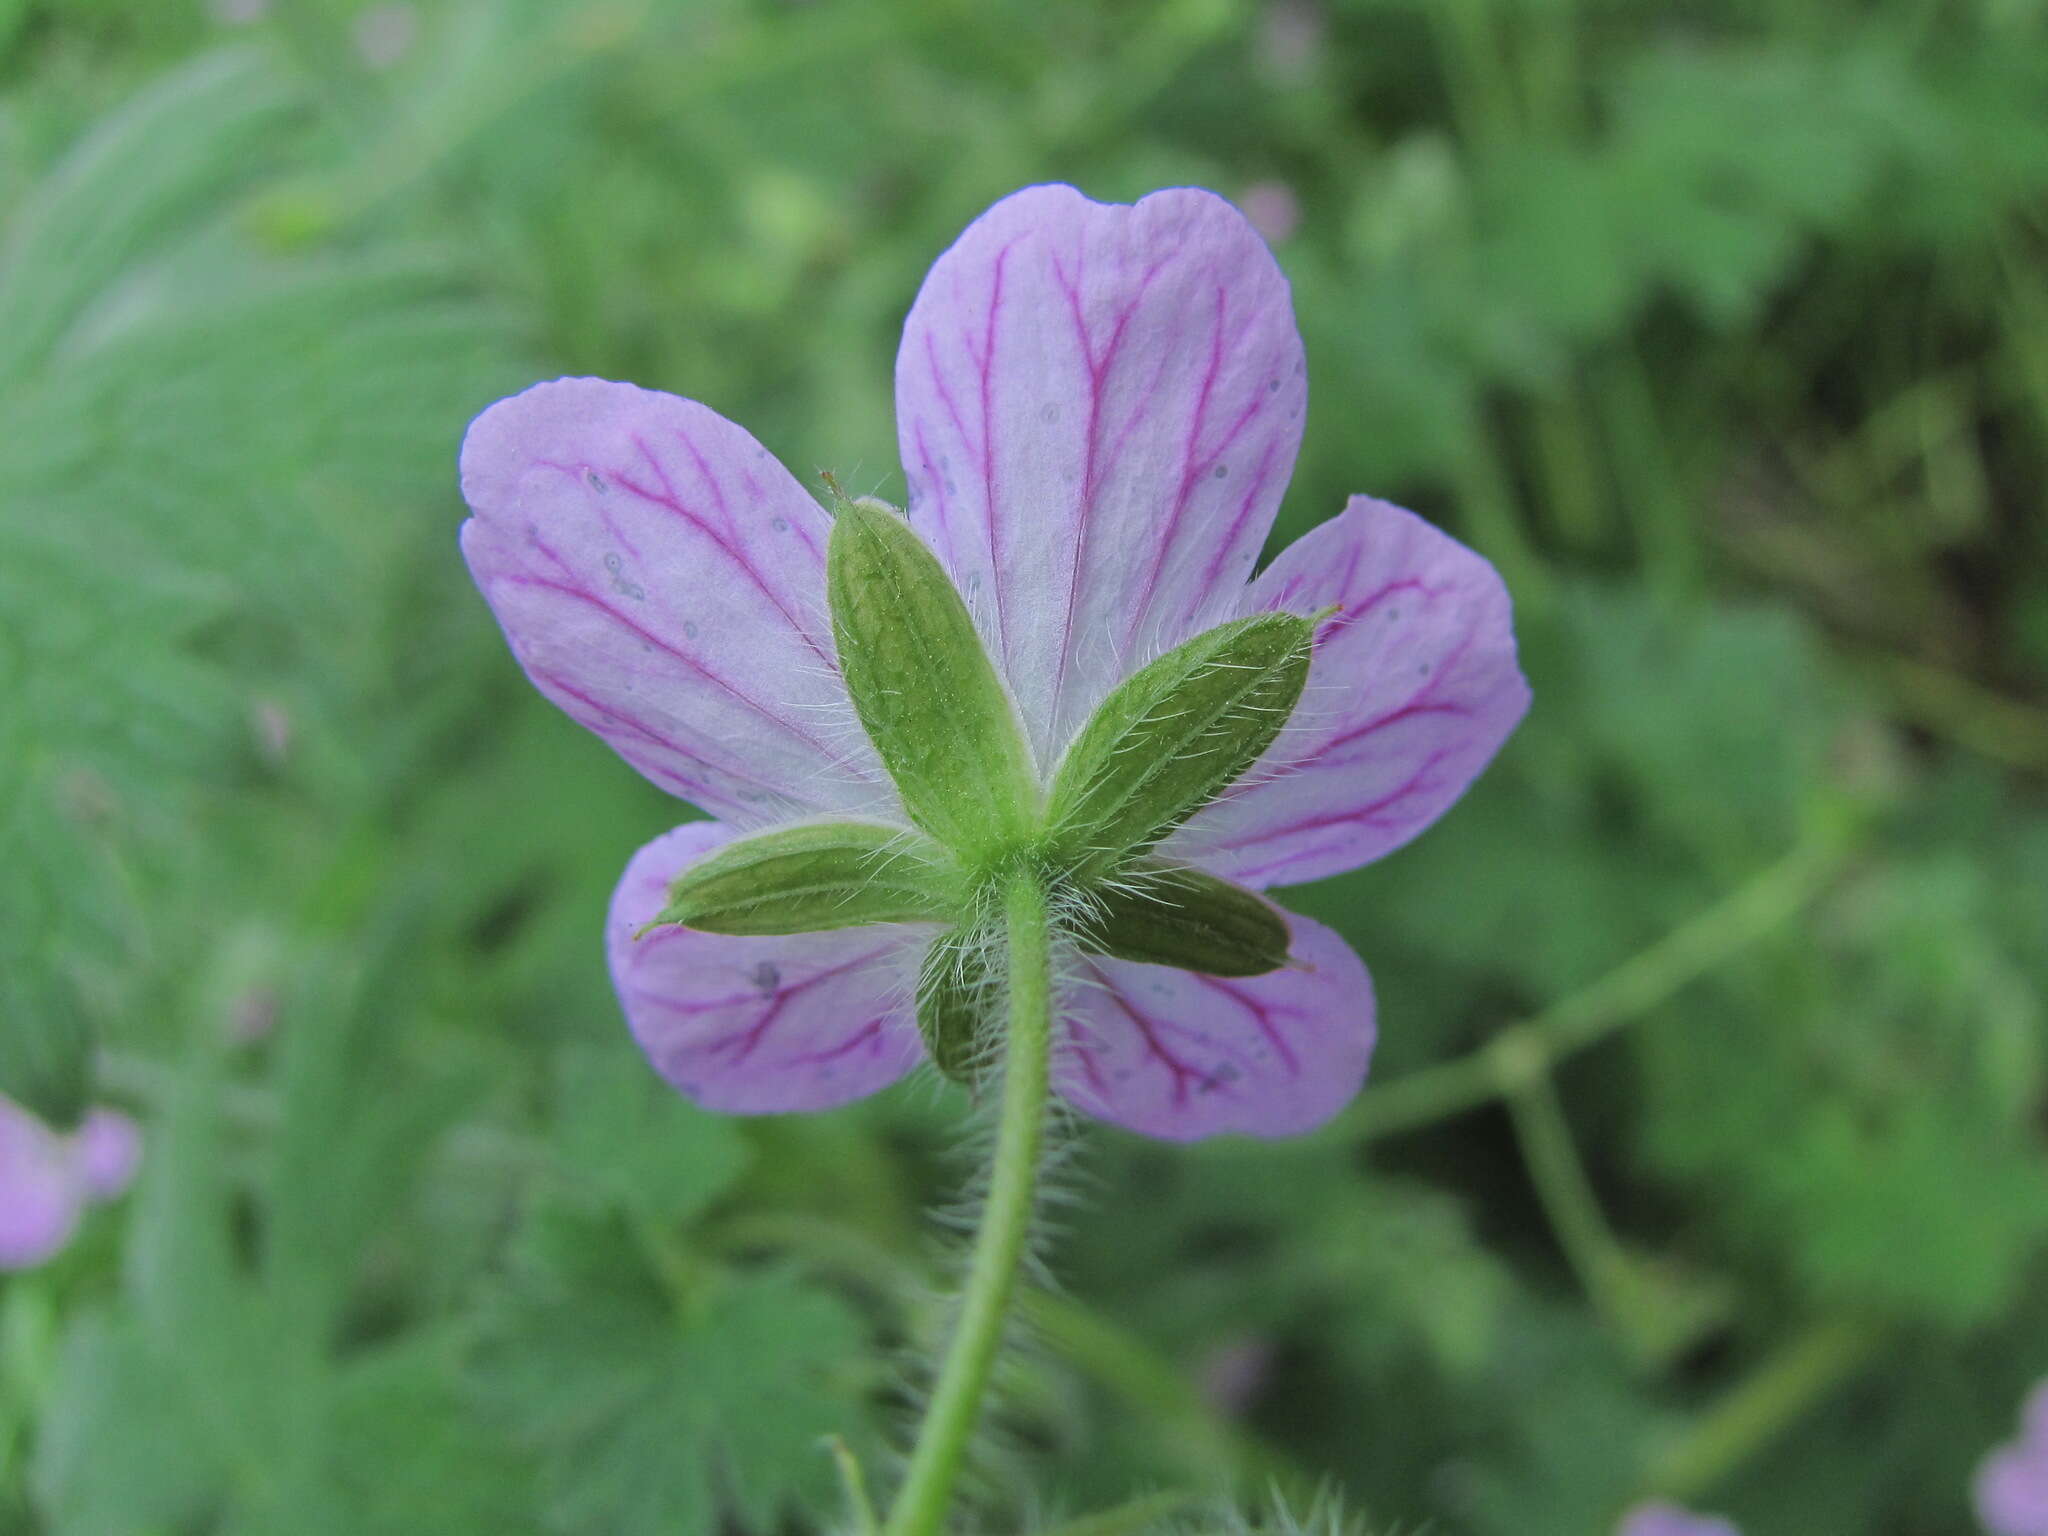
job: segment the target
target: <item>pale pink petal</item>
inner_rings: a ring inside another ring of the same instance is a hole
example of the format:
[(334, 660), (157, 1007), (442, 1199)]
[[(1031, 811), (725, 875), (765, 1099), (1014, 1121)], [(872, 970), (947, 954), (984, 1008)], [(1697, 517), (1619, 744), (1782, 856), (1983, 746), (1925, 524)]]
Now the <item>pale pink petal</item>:
[(1363, 964), (1341, 936), (1313, 921), (1290, 914), (1293, 967), (1250, 978), (1209, 977), (1167, 967), (1103, 959), (1081, 963), (1062, 1000), (1063, 1033), (1054, 1070), (1062, 1096), (1084, 1112), (1151, 1136), (1180, 1141), (1233, 1132), (1262, 1137), (1292, 1136), (1322, 1124), (1353, 1098), (1364, 1081), (1376, 1034), (1372, 986)]
[(2044, 1462), (2048, 1462), (2048, 1380), (2044, 1380), (2033, 1388), (2023, 1405), (2021, 1413), (2022, 1442), (2040, 1449)]
[(1286, 181), (1265, 180), (1246, 187), (1240, 197), (1242, 211), (1262, 237), (1274, 245), (1285, 244), (1299, 228), (1302, 214), (1298, 197)]
[(1341, 609), (1320, 627), (1308, 686), (1288, 728), (1243, 785), (1192, 819), (1169, 844), (1170, 851), (1228, 878), (1256, 886), (1293, 884), (1332, 875), (1381, 857), (1420, 833), (1449, 807), (1488, 763), (1527, 710), (1530, 694), (1517, 662), (1508, 594), (1487, 560), (1399, 507), (1357, 496), (1340, 516), (1319, 526), (1287, 548), (1250, 588), (1243, 611), (1284, 610), (1307, 615), (1332, 605)]
[(520, 663), (542, 692), (662, 788), (748, 825), (824, 810), (877, 813), (895, 802), (859, 727), (836, 669), (824, 593), (825, 512), (749, 434), (696, 402), (601, 379), (565, 379), (539, 385), (493, 406), (473, 422), (462, 449), (462, 491), (476, 515), (463, 528), (462, 548)]
[(1978, 1519), (1991, 1536), (2048, 1536), (2048, 1456), (2025, 1444), (2014, 1444), (1997, 1451), (1982, 1464), (1974, 1480), (1973, 1493)]
[(1640, 1504), (1624, 1514), (1615, 1536), (1741, 1536), (1736, 1527), (1724, 1519), (1696, 1514), (1679, 1506), (1664, 1502)]
[(87, 1193), (95, 1200), (112, 1200), (126, 1190), (139, 1168), (142, 1151), (141, 1131), (133, 1119), (118, 1111), (102, 1108), (90, 1112), (74, 1137), (73, 1148)]
[(924, 925), (879, 925), (782, 937), (735, 937), (664, 927), (636, 941), (631, 934), (661, 909), (669, 885), (684, 868), (733, 837), (734, 829), (712, 821), (685, 824), (644, 847), (631, 860), (613, 898), (606, 940), (613, 978), (633, 1034), (655, 1068), (680, 1091), (704, 1107), (735, 1114), (822, 1110), (871, 1094), (904, 1076), (923, 1054), (912, 1007), (918, 962), (937, 929)]
[(28, 1112), (6, 1099), (0, 1099), (0, 1269), (24, 1269), (44, 1262), (66, 1246), (77, 1226), (85, 1196), (82, 1180), (63, 1139)]
[(1096, 205), (1068, 186), (1039, 186), (1003, 199), (974, 223), (932, 268), (907, 321), (897, 362), (898, 429), (913, 519), (965, 591), (1047, 763), (1127, 670), (1228, 615), (1262, 545), (1295, 462), (1306, 395), (1302, 353), (1286, 281), (1246, 219), (1214, 194), (1187, 188), (1154, 193), (1134, 205)]

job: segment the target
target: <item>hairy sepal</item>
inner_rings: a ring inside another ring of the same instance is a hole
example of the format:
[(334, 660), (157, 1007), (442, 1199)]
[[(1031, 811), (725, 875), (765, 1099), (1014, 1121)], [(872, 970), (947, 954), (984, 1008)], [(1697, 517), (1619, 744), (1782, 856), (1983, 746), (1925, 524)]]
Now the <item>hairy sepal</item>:
[(816, 822), (769, 831), (729, 843), (684, 871), (671, 885), (665, 907), (639, 932), (670, 925), (732, 935), (784, 935), (890, 922), (957, 920), (967, 902), (964, 880), (946, 851), (924, 836), (906, 828), (855, 822)]
[(944, 936), (928, 949), (920, 972), (917, 997), (917, 1023), (928, 1053), (942, 1076), (971, 1088), (977, 1084), (986, 1053), (994, 979), (989, 970), (987, 947), (957, 933)]
[(1251, 891), (1199, 870), (1142, 860), (1119, 879), (1091, 890), (1074, 929), (1082, 950), (1124, 960), (1163, 965), (1220, 977), (1248, 977), (1266, 974), (1288, 964), (1290, 932), (1279, 910)]
[(871, 499), (838, 498), (827, 558), (828, 596), (840, 666), (862, 725), (895, 783), (913, 823), (971, 860), (984, 859), (1027, 838), (1035, 820), (1035, 790), (1028, 750), (1010, 699), (984, 649), (965, 604), (937, 559), (895, 510)]
[(1051, 839), (1062, 866), (1083, 883), (1128, 864), (1237, 781), (1272, 744), (1300, 699), (1310, 667), (1314, 621), (1284, 612), (1229, 621), (1177, 647), (1135, 673), (1110, 694), (1069, 747), (1056, 774), (1046, 813)]

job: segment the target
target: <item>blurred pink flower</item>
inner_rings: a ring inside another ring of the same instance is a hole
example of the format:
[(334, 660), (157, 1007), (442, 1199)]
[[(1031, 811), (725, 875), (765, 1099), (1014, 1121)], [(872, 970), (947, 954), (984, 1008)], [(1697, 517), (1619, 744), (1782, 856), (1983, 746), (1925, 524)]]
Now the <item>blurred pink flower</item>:
[(1615, 1536), (1741, 1536), (1736, 1527), (1725, 1519), (1696, 1514), (1672, 1503), (1654, 1502), (1639, 1505), (1624, 1515)]
[(290, 755), (294, 732), (292, 716), (282, 704), (272, 699), (258, 699), (252, 704), (250, 718), (255, 743), (264, 760), (273, 768), (282, 767)]
[(2043, 1381), (2030, 1395), (2023, 1409), (2020, 1436), (1992, 1453), (1980, 1467), (1973, 1487), (1978, 1518), (1990, 1536), (2048, 1536), (2048, 1381)]
[(1201, 1395), (1218, 1414), (1229, 1419), (1241, 1418), (1250, 1410), (1271, 1373), (1276, 1348), (1267, 1335), (1250, 1333), (1235, 1336), (1214, 1348), (1203, 1361), (1196, 1378)]
[(1328, 23), (1319, 0), (1270, 0), (1261, 14), (1256, 35), (1256, 61), (1260, 74), (1271, 84), (1285, 89), (1304, 82), (1327, 39)]
[(1275, 245), (1286, 243), (1298, 229), (1302, 210), (1297, 196), (1289, 185), (1279, 180), (1264, 180), (1246, 187), (1239, 198), (1240, 205), (1247, 218), (1264, 239)]
[[(1407, 511), (1359, 496), (1250, 579), (1295, 463), (1305, 408), (1305, 366), (1285, 278), (1241, 212), (1199, 189), (1160, 191), (1131, 206), (1095, 204), (1067, 186), (1036, 186), (1002, 200), (939, 257), (908, 316), (896, 365), (897, 428), (909, 490), (908, 519), (966, 597), (1043, 775), (1099, 705), (1134, 669), (1227, 619), (1276, 611), (1324, 617), (1301, 708), (1250, 775), (1161, 843), (1160, 854), (1256, 890), (1319, 879), (1380, 858), (1433, 824), (1485, 766), (1527, 709), (1506, 592), (1490, 563)], [(776, 937), (731, 937), (671, 926), (635, 942), (680, 873), (740, 833), (822, 815), (910, 825), (894, 786), (854, 719), (835, 656), (824, 586), (829, 516), (751, 435), (700, 404), (623, 384), (575, 378), (536, 386), (479, 416), (462, 447), (463, 551), (515, 654), (538, 689), (659, 785), (721, 819), (686, 823), (638, 852), (617, 888), (606, 934), (613, 977), (633, 1033), (659, 1072), (707, 1108), (750, 1113), (824, 1109), (887, 1087), (923, 1056), (911, 998), (934, 923), (879, 925)], [(1300, 1133), (1336, 1114), (1363, 1082), (1376, 1033), (1370, 977), (1342, 937), (1307, 918), (1287, 916), (1294, 965), (1239, 980), (1077, 953), (1062, 978), (1054, 1075), (1062, 1096), (1084, 1112), (1163, 1139)]]
[(419, 25), (417, 13), (410, 4), (388, 4), (374, 7), (357, 16), (353, 28), (353, 37), (358, 54), (370, 68), (381, 70), (395, 65), (412, 47), (418, 35)]
[(281, 999), (275, 989), (267, 986), (254, 986), (242, 994), (236, 1001), (229, 1015), (226, 1032), (230, 1041), (242, 1045), (250, 1045), (266, 1039), (274, 1032), (282, 1011)]
[(132, 1181), (141, 1157), (141, 1134), (134, 1122), (119, 1112), (104, 1108), (91, 1111), (75, 1132), (58, 1133), (11, 1100), (0, 1098), (0, 1269), (22, 1269), (41, 1264), (62, 1249), (73, 1235), (87, 1204), (115, 1199)]

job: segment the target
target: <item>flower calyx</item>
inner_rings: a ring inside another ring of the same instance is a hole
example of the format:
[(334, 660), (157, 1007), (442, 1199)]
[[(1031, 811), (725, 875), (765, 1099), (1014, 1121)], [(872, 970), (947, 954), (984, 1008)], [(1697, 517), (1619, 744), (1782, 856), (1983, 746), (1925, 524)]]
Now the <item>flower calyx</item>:
[(971, 860), (980, 861), (1023, 842), (1032, 830), (1037, 797), (1028, 748), (1008, 694), (980, 641), (965, 602), (939, 562), (895, 509), (872, 499), (837, 496), (827, 559), (827, 590), (839, 663), (860, 722), (892, 778), (912, 823)]
[(1058, 861), (1084, 883), (1124, 868), (1235, 783), (1266, 753), (1292, 714), (1306, 685), (1315, 631), (1314, 620), (1275, 611), (1226, 622), (1176, 647), (1128, 677), (1100, 705), (1066, 752), (1054, 777), (1045, 819)]
[(1249, 977), (1268, 973), (1288, 964), (1290, 933), (1277, 908), (1252, 891), (1197, 869), (1144, 860), (1130, 867), (1120, 878), (1087, 891), (1072, 927), (1082, 950), (1122, 960), (1165, 965), (1220, 977)]
[(956, 920), (965, 903), (967, 885), (943, 847), (909, 829), (878, 824), (833, 821), (798, 824), (737, 839), (689, 867), (671, 884), (665, 907), (636, 934), (672, 924), (728, 935), (783, 935), (889, 922)]
[(1153, 854), (1174, 830), (1241, 780), (1272, 747), (1304, 692), (1319, 616), (1262, 613), (1221, 623), (1135, 671), (1105, 697), (1041, 788), (1017, 709), (946, 570), (895, 508), (870, 498), (848, 498), (829, 477), (835, 519), (827, 554), (827, 588), (839, 664), (860, 722), (897, 789), (910, 827), (848, 820), (817, 820), (740, 837), (689, 868), (672, 885), (666, 906), (641, 931), (674, 924), (725, 934), (787, 934), (879, 923), (934, 923), (948, 931), (928, 952), (918, 982), (918, 1020), (930, 1053), (946, 1075), (971, 1082), (988, 1041), (996, 982), (991, 906), (1022, 864), (1031, 867), (1056, 905), (1066, 936), (1082, 953), (1227, 977), (1259, 976), (1288, 964), (1289, 930), (1279, 911), (1251, 890)]

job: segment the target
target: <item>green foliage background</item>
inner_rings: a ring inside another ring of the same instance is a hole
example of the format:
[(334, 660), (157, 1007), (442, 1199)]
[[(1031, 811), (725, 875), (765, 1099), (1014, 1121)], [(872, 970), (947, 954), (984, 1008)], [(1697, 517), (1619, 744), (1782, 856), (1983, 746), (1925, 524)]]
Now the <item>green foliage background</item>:
[(896, 491), (889, 371), (899, 321), (930, 259), (995, 196), (1042, 179), (1121, 199), (1162, 184), (1293, 187), (1303, 220), (1280, 246), (1309, 348), (1313, 415), (1282, 538), (1367, 489), (1413, 505), (1486, 551), (1514, 587), (1536, 708), (1502, 760), (1439, 829), (1384, 864), (1297, 895), (1356, 941), (1381, 987), (1383, 1041), (1372, 1087), (1343, 1122), (1298, 1144), (1177, 1149), (1092, 1130), (1072, 1158), (1050, 1268), (980, 1463), (982, 1529), (1038, 1529), (1151, 1489), (1306, 1503), (1323, 1478), (1377, 1531), (1590, 1536), (1648, 1490), (1728, 1511), (1751, 1536), (1967, 1533), (1967, 1476), (2048, 1362), (2048, 805), (2048, 9), (2036, 0), (1272, 0), (1083, 5), (1076, 0), (457, 0), (359, 11), (344, 0), (0, 0), (0, 1022), (17, 1065), (99, 1039), (98, 1097), (138, 1111), (151, 1139), (143, 1183), (47, 1268), (0, 1279), (0, 1532), (803, 1532), (841, 1518), (823, 1435), (841, 1433), (883, 1486), (942, 1311), (947, 1259), (926, 1213), (957, 1196), (967, 1104), (926, 1080), (826, 1118), (740, 1122), (699, 1115), (658, 1087), (624, 1039), (600, 964), (602, 906), (623, 859), (678, 812), (525, 687), (455, 555), (454, 445), (474, 411), (538, 376), (590, 371), (689, 393), (750, 426), (789, 463)]

